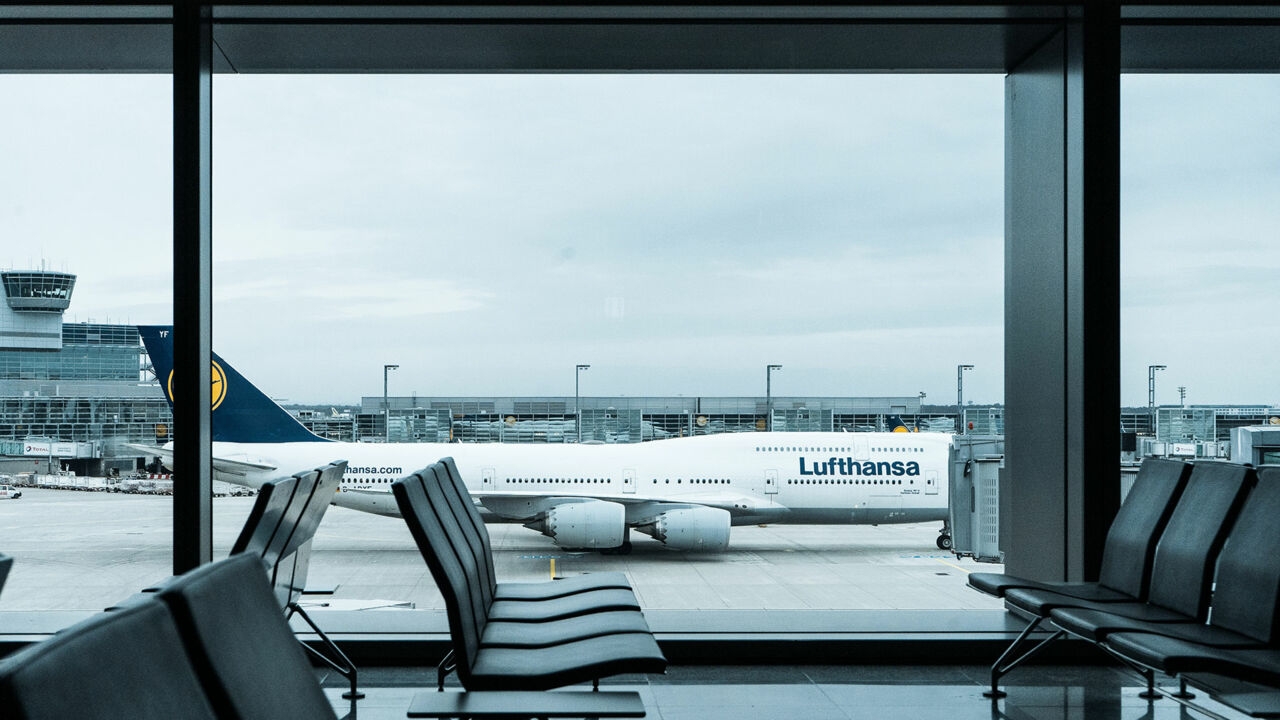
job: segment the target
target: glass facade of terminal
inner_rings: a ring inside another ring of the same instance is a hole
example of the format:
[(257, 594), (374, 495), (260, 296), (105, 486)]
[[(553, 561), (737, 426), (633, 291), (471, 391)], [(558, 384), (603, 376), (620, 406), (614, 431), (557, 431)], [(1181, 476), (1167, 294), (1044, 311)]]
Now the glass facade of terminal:
[(81, 323), (62, 325), (62, 347), (61, 351), (13, 349), (0, 349), (0, 380), (31, 380), (46, 381), (69, 380), (138, 382), (140, 378), (141, 345), (136, 327), (132, 326)]
[(142, 383), (145, 356), (136, 326), (87, 323), (63, 323), (61, 350), (0, 349), (0, 438), (16, 440), (35, 437), (61, 441), (94, 443), (94, 458), (129, 458), (139, 454), (125, 445), (140, 442), (165, 442), (171, 438), (171, 414), (166, 400), (156, 386)]

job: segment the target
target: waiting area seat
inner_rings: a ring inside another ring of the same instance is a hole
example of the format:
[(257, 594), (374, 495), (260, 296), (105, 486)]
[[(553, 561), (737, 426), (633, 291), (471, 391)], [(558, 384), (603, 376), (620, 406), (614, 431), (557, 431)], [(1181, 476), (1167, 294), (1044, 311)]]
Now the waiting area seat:
[(184, 650), (175, 621), (164, 605), (153, 599), (98, 615), (62, 631), (46, 641), (28, 647), (0, 661), (0, 715), (9, 720), (117, 720), (124, 717), (136, 720), (219, 719), (203, 691), (193, 663)]
[[(1003, 592), (1007, 606), (1032, 618), (1025, 630), (992, 666), (989, 697), (1004, 696), (998, 685), (1000, 677), (1066, 634), (1061, 629), (1021, 654), (1016, 654), (1030, 633), (1059, 608), (1108, 611), (1136, 620), (1152, 623), (1174, 623), (1205, 619), (1215, 561), (1247, 490), (1254, 483), (1253, 469), (1228, 463), (1206, 462), (1194, 465), (1181, 493), (1169, 497), (1176, 500), (1155, 546), (1146, 582), (1135, 576), (1126, 581), (1118, 573), (1126, 567), (1134, 574), (1144, 572), (1148, 566), (1142, 562), (1110, 560), (1117, 557), (1109, 539), (1104, 551), (1104, 569), (1109, 575), (1108, 588), (1119, 590), (1144, 589), (1144, 596), (1131, 596), (1126, 600), (1102, 601), (1073, 597), (1069, 594), (1041, 588), (1008, 588)], [(1111, 530), (1129, 544), (1138, 534), (1117, 526), (1155, 513), (1126, 513), (1122, 510), (1146, 499), (1163, 498), (1169, 493), (1149, 491), (1150, 483), (1143, 482), (1140, 495), (1132, 494), (1140, 489), (1140, 481), (1161, 478), (1162, 484), (1181, 483), (1181, 472), (1140, 473)]]
[(1176, 677), (1196, 673), (1213, 673), (1248, 682), (1256, 682), (1280, 688), (1280, 556), (1266, 550), (1275, 540), (1274, 520), (1280, 516), (1280, 466), (1259, 469), (1256, 486), (1249, 493), (1217, 561), (1211, 608), (1207, 622), (1190, 619), (1183, 623), (1149, 624), (1106, 613), (1083, 614), (1062, 609), (1051, 614), (1052, 622), (1072, 634), (1095, 642), (1118, 658), (1145, 671), (1158, 671)]
[(1110, 526), (1105, 543), (1099, 581), (1091, 583), (1042, 582), (1005, 574), (989, 573), (970, 573), (967, 578), (968, 585), (980, 591), (998, 597), (1004, 597), (1007, 591), (1014, 589), (1032, 589), (1052, 592), (1073, 598), (1103, 602), (1125, 602), (1145, 598), (1156, 546), (1178, 500), (1192, 469), (1186, 462), (1148, 457), (1142, 464), (1127, 497)]
[[(470, 578), (474, 601), (488, 607), (488, 620), (496, 622), (542, 624), (556, 622), (561, 629), (576, 628), (578, 633), (600, 626), (604, 619), (585, 617), (614, 612), (616, 618), (626, 617), (643, 628), (635, 631), (649, 632), (639, 612), (639, 603), (622, 573), (603, 573), (603, 580), (591, 580), (597, 576), (592, 574), (569, 579), (534, 583), (500, 584), (496, 582), (491, 546), (487, 530), (456, 467), (450, 472), (451, 459), (447, 458), (428, 468), (439, 482), (448, 513), (442, 517)], [(515, 600), (498, 598), (501, 588), (522, 587), (521, 597)], [(542, 628), (540, 632), (505, 632), (505, 638), (545, 636), (551, 628)], [(565, 591), (556, 590), (562, 584), (568, 584)], [(602, 634), (593, 631), (583, 637)]]
[[(1157, 546), (1147, 600), (1105, 603), (1070, 598), (1044, 590), (1010, 589), (1005, 593), (1011, 608), (1037, 613), (1037, 621), (1046, 618), (1058, 629), (1053, 638), (1066, 634), (1092, 643), (1144, 676), (1148, 687), (1140, 696), (1153, 699), (1165, 694), (1187, 704), (1196, 696), (1187, 690), (1188, 683), (1199, 686), (1224, 703), (1260, 717), (1280, 714), (1280, 557), (1269, 551), (1275, 540), (1275, 519), (1280, 516), (1280, 467), (1261, 468), (1217, 462), (1197, 463)], [(1179, 679), (1178, 692), (1158, 691), (1154, 683), (1157, 671)], [(1238, 690), (1241, 683), (1257, 683), (1256, 689)]]
[[(340, 463), (272, 483), (260, 495), (232, 556), (171, 579), (121, 605), (0, 661), (0, 714), (7, 720), (139, 718), (245, 720), (321, 720), (336, 717), (303, 648), (290, 628), (280, 604), (297, 602), (299, 563), (281, 562), (305, 551), (334, 489), (324, 472), (343, 468)], [(645, 710), (637, 692), (510, 694), (511, 690), (545, 690), (621, 673), (663, 672), (666, 662), (638, 611), (603, 610), (562, 620), (535, 622), (489, 622), (484, 613), (471, 613), (472, 591), (483, 583), (475, 565), (459, 561), (471, 552), (456, 520), (464, 511), (445, 500), (442, 465), (429, 472), (430, 484), (418, 476), (406, 508), (427, 513), (426, 524), (409, 523), (416, 539), (429, 536), (442, 557), (429, 563), (447, 598), (451, 633), (464, 664), (459, 672), (468, 693), (428, 693), (406, 709), (412, 717), (487, 716), (523, 717), (532, 709), (545, 716), (643, 717)], [(539, 601), (502, 601), (531, 606), (572, 600), (572, 594)], [(631, 593), (621, 588), (603, 588), (604, 593)], [(599, 594), (599, 590), (577, 593), (583, 597)], [(404, 479), (397, 496), (405, 496)]]
[(498, 583), (495, 574), (490, 537), (453, 458), (445, 457), (438, 463), (444, 470), (446, 483), (445, 490), (452, 504), (461, 511), (458, 520), (463, 525), (465, 537), (482, 571), (482, 581), (486, 583), (488, 590), (486, 594), (496, 600), (517, 600), (540, 601), (596, 590), (613, 589), (630, 591), (631, 587), (625, 575), (619, 572), (594, 573), (559, 579), (555, 582)]
[[(443, 690), (444, 677), (455, 669), (462, 686), (469, 691), (545, 690), (590, 681), (597, 684), (600, 678), (623, 673), (662, 673), (667, 662), (646, 626), (638, 631), (639, 611), (624, 621), (609, 596), (628, 590), (600, 589), (544, 600), (495, 600), (484, 566), (484, 546), (465, 506), (471, 501), (462, 495), (442, 462), (391, 484), (397, 504), (445, 601), (453, 649), (439, 665), (437, 689)], [(554, 610), (546, 611), (546, 619), (509, 622), (503, 631), (517, 637), (525, 625), (544, 627), (534, 646), (509, 647), (486, 644), (485, 637), (490, 625), (498, 624), (493, 608), (513, 605), (530, 606), (530, 610), (572, 599), (584, 611), (567, 622)], [(590, 637), (580, 638), (584, 624), (597, 623)], [(597, 612), (603, 617), (583, 621)], [(591, 598), (601, 598), (593, 610)]]
[(4, 554), (0, 553), (0, 591), (2, 591), (11, 568), (13, 561), (11, 557)]

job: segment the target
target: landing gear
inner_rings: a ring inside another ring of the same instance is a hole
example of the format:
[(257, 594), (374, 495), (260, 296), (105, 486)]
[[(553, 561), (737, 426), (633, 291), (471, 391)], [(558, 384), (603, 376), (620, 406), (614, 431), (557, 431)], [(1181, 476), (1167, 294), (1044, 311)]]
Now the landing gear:
[(937, 547), (941, 550), (952, 550), (953, 544), (949, 522), (945, 521), (940, 531), (940, 535), (936, 540)]
[(625, 528), (623, 536), (623, 541), (621, 545), (614, 548), (602, 549), (600, 554), (607, 555), (629, 555), (632, 551), (632, 544), (630, 540), (630, 528)]

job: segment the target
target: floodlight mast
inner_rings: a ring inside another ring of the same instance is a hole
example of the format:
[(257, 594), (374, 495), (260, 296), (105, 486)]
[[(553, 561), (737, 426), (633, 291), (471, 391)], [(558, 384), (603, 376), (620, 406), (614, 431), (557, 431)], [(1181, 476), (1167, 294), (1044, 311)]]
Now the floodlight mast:
[(398, 364), (384, 364), (384, 394), (383, 399), (384, 421), (384, 443), (389, 442), (389, 413), (388, 390), (388, 371), (400, 368)]
[(575, 423), (577, 440), (578, 444), (582, 442), (580, 408), (580, 375), (581, 371), (590, 369), (591, 365), (587, 364), (577, 364), (575, 367)]
[(962, 434), (967, 435), (967, 424), (964, 420), (963, 399), (963, 374), (965, 370), (972, 370), (976, 366), (968, 364), (962, 364), (957, 366), (957, 417), (956, 421), (958, 426), (957, 432)]
[(773, 408), (771, 392), (771, 375), (773, 371), (782, 369), (782, 365), (778, 364), (768, 364), (766, 367), (766, 409), (767, 413), (766, 420), (766, 430), (772, 432), (773, 428)]
[(1148, 370), (1148, 399), (1149, 421), (1153, 437), (1158, 437), (1158, 417), (1155, 404), (1155, 393), (1156, 389), (1155, 378), (1156, 371), (1161, 371), (1167, 369), (1167, 365), (1149, 365)]

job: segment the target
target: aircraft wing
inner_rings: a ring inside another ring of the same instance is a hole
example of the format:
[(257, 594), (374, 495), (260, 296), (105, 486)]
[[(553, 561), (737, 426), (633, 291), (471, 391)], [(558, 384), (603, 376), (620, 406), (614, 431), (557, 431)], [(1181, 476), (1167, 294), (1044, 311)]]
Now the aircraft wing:
[[(276, 465), (265, 463), (259, 460), (245, 457), (214, 457), (212, 461), (214, 470), (232, 476), (231, 478), (218, 477), (235, 483), (235, 477), (245, 477), (249, 472), (272, 471), (277, 469)], [(126, 444), (131, 448), (150, 455), (158, 456), (166, 466), (172, 467), (173, 453), (172, 447), (137, 444)]]

